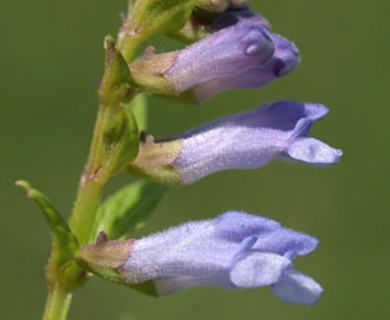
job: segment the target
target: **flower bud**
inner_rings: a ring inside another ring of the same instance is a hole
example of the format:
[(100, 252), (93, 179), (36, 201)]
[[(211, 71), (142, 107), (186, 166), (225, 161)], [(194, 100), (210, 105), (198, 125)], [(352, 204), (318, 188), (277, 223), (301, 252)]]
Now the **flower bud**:
[(234, 77), (231, 77), (219, 80), (212, 80), (195, 86), (192, 90), (193, 93), (198, 100), (205, 100), (221, 92), (234, 89), (255, 89), (263, 87), (275, 80), (290, 73), (298, 67), (301, 61), (297, 47), (291, 42), (279, 35), (271, 34), (271, 38), (275, 46), (274, 56), (264, 65), (253, 65), (252, 68), (238, 74)]
[(183, 50), (159, 55), (155, 55), (150, 50), (141, 59), (130, 65), (131, 74), (135, 84), (153, 93), (168, 96), (178, 96), (184, 93), (193, 94), (191, 89), (210, 81), (223, 81), (235, 77), (239, 74), (264, 65), (273, 57), (275, 47), (269, 33), (259, 25), (243, 21), (232, 26), (221, 30)]
[(253, 24), (245, 22), (240, 22), (231, 27), (223, 29), (182, 51), (180, 51), (171, 67), (164, 72), (166, 78), (173, 86), (176, 92), (180, 93), (190, 89), (197, 85), (212, 80), (219, 80), (234, 77), (241, 72), (252, 69), (253, 65), (264, 65), (269, 61), (274, 52), (274, 45), (269, 34), (265, 29)]

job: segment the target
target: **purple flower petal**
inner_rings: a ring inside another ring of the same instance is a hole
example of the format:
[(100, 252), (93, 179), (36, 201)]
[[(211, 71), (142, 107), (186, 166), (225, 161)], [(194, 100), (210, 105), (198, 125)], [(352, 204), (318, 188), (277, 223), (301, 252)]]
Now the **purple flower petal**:
[(323, 291), (320, 285), (311, 278), (303, 273), (300, 272), (293, 269), (290, 269), (285, 271), (280, 281), (272, 286), (273, 293), (281, 300), (288, 303), (295, 304), (300, 304), (311, 305), (316, 304)]
[(334, 149), (322, 142), (316, 139), (312, 138), (302, 138), (300, 139), (295, 139), (288, 149), (287, 153), (290, 158), (294, 160), (315, 165), (327, 165), (332, 164), (338, 162), (342, 154), (342, 150)]
[(272, 34), (271, 38), (275, 48), (273, 56), (267, 63), (262, 65), (258, 64), (253, 64), (251, 68), (239, 70), (234, 77), (226, 77), (222, 79), (213, 80), (200, 84), (193, 88), (193, 92), (198, 100), (205, 100), (221, 92), (233, 89), (243, 88), (244, 89), (257, 89), (265, 86), (277, 78), (287, 75), (298, 67), (301, 61), (297, 47), (293, 43), (282, 37), (280, 35)]
[(279, 281), (285, 269), (291, 265), (291, 261), (283, 256), (271, 253), (254, 252), (249, 253), (243, 258), (237, 261), (231, 271), (230, 274), (231, 281), (238, 287), (249, 288), (275, 284)]
[(314, 250), (318, 244), (318, 240), (310, 236), (290, 230), (281, 228), (273, 232), (265, 235), (258, 239), (253, 248), (254, 249), (262, 251), (270, 252), (284, 256), (291, 260), (293, 260), (296, 256), (300, 256), (308, 254)]

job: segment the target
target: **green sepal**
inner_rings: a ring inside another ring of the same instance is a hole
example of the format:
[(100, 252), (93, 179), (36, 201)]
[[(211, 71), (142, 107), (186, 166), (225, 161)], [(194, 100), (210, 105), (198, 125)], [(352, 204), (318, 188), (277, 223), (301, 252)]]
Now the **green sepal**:
[(178, 94), (169, 80), (165, 78), (164, 72), (169, 69), (175, 61), (178, 51), (174, 51), (161, 54), (154, 54), (154, 47), (148, 47), (142, 56), (131, 64), (129, 66), (132, 79), (132, 85), (154, 94), (165, 96), (177, 96)]
[(99, 235), (95, 244), (87, 245), (82, 246), (75, 259), (78, 264), (83, 268), (112, 282), (123, 284), (127, 284), (120, 271), (121, 266), (126, 262), (130, 255), (134, 240), (118, 241), (108, 241), (105, 233), (103, 232), (99, 234)]
[(171, 67), (180, 51), (174, 51), (155, 55), (153, 47), (148, 47), (142, 56), (131, 64), (129, 66), (132, 78), (131, 82), (132, 86), (156, 95), (176, 101), (193, 104), (198, 103), (196, 98), (190, 89), (184, 92), (177, 92), (173, 85), (165, 75), (165, 71)]
[(129, 234), (136, 229), (141, 227), (145, 222), (166, 191), (167, 187), (157, 184), (145, 181), (137, 181), (122, 188), (108, 198), (100, 207), (97, 213), (97, 224), (95, 228), (96, 232), (99, 232), (103, 230), (113, 239), (122, 239), (128, 237)]
[(183, 141), (182, 139), (155, 143), (154, 137), (149, 135), (146, 138), (145, 142), (141, 145), (139, 153), (136, 159), (125, 168), (131, 174), (139, 176), (158, 183), (171, 186), (172, 185), (177, 185), (181, 184), (182, 179), (180, 174), (173, 165), (174, 161), (178, 156), (182, 147)]
[(128, 108), (121, 107), (118, 111), (106, 129), (103, 134), (103, 160), (104, 168), (108, 168), (110, 176), (111, 175), (115, 174), (135, 159), (138, 153), (139, 145), (139, 136), (137, 123), (132, 111)]
[(105, 105), (112, 105), (116, 106), (126, 96), (128, 87), (131, 79), (129, 68), (125, 60), (119, 51), (115, 48), (115, 39), (111, 36), (106, 36), (104, 40), (104, 46), (106, 54), (105, 57), (105, 71), (99, 90), (100, 101)]
[(82, 246), (75, 259), (82, 268), (89, 271), (94, 274), (114, 283), (120, 284), (133, 289), (150, 296), (158, 296), (153, 281), (147, 281), (143, 283), (133, 285), (128, 283), (122, 273), (122, 270), (126, 262), (131, 255), (131, 251), (135, 240), (115, 241), (108, 241), (105, 233), (101, 232), (98, 237), (95, 244), (87, 245)]
[(145, 93), (139, 93), (124, 107), (132, 111), (135, 118), (137, 122), (139, 132), (143, 132), (147, 129), (148, 109), (147, 98)]
[(51, 234), (52, 244), (52, 253), (50, 259), (50, 264), (54, 264), (57, 266), (62, 266), (71, 261), (79, 250), (79, 244), (77, 238), (71, 231), (67, 223), (56, 210), (47, 198), (42, 193), (35, 189), (33, 189), (29, 183), (23, 180), (16, 181), (17, 186), (21, 187), (27, 191), (27, 196), (35, 201), (40, 208), (49, 226)]
[(129, 174), (137, 176), (156, 182), (156, 183), (168, 186), (175, 186), (181, 184), (181, 177), (174, 167), (170, 165), (159, 165), (153, 166), (155, 165), (140, 166), (134, 163), (126, 167), (126, 169)]

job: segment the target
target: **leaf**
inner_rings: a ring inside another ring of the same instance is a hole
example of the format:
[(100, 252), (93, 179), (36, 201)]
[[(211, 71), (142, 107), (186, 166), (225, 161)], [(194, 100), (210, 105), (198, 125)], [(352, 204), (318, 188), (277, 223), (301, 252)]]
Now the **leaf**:
[(52, 248), (51, 262), (59, 266), (63, 265), (68, 262), (71, 261), (79, 249), (79, 244), (77, 238), (71, 231), (67, 223), (56, 210), (49, 201), (42, 193), (35, 189), (33, 189), (29, 183), (23, 180), (19, 180), (15, 184), (27, 191), (27, 196), (35, 201), (41, 209), (48, 224), (51, 232), (52, 244), (53, 250)]
[(127, 165), (136, 158), (139, 148), (139, 138), (137, 122), (131, 110), (123, 108), (121, 108), (112, 122), (105, 131), (103, 135), (103, 150), (104, 154), (103, 156), (104, 160), (103, 162), (105, 167), (109, 168), (110, 173), (114, 174)]
[(147, 119), (148, 115), (147, 102), (147, 98), (145, 93), (138, 93), (125, 107), (125, 108), (131, 110), (133, 113), (137, 122), (138, 126), (139, 132), (145, 131), (147, 127)]
[(138, 228), (140, 228), (151, 213), (167, 189), (167, 187), (147, 181), (138, 181), (136, 182), (124, 187), (108, 198), (101, 206), (98, 211), (96, 220), (98, 224), (96, 228), (97, 232), (104, 230), (108, 235), (110, 239), (122, 239), (128, 237), (128, 234)]
[(105, 70), (104, 74), (99, 90), (99, 94), (101, 102), (105, 105), (116, 105), (123, 100), (127, 93), (128, 86), (130, 83), (131, 78), (129, 69), (127, 64), (125, 60), (121, 54), (116, 48), (114, 39), (110, 36), (106, 36), (104, 40), (104, 45), (106, 54), (105, 59)]
[(124, 83), (129, 83), (130, 79), (130, 73), (126, 62), (120, 53), (116, 50), (115, 45), (115, 40), (110, 36), (106, 36), (104, 41), (105, 51), (106, 49), (105, 68), (106, 72), (102, 81), (111, 88), (115, 88), (115, 87)]

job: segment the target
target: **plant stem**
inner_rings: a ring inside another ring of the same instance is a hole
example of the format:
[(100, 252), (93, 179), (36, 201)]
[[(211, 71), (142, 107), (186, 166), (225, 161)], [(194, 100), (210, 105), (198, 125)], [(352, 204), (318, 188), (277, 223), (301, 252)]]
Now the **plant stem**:
[(84, 182), (82, 181), (76, 200), (74, 210), (70, 222), (70, 227), (72, 231), (76, 236), (81, 244), (87, 244), (91, 239), (94, 235), (90, 234), (93, 232), (92, 227), (94, 223), (94, 219), (102, 195), (103, 185), (94, 181), (88, 181)]
[[(106, 112), (104, 107), (100, 106), (98, 113), (87, 164), (82, 176), (74, 207), (70, 220), (70, 227), (72, 231), (78, 239), (80, 244), (84, 244), (88, 243), (93, 235), (94, 221), (98, 207), (107, 178), (103, 177), (99, 172), (100, 164), (102, 157), (102, 146), (101, 142), (103, 129), (106, 119), (110, 114)], [(82, 283), (85, 278), (85, 272), (73, 262), (68, 266), (64, 266), (63, 269), (58, 269), (59, 267), (48, 265), (46, 274), (48, 279), (49, 289), (43, 320), (65, 320), (69, 309), (73, 290)]]
[[(116, 67), (108, 66), (106, 61), (106, 68), (102, 83), (99, 90), (100, 103), (90, 149), (88, 160), (81, 178), (75, 204), (69, 222), (69, 226), (81, 246), (91, 242), (96, 235), (95, 224), (96, 212), (100, 203), (104, 187), (111, 175), (111, 168), (104, 168), (103, 140), (104, 133), (108, 125), (117, 114), (121, 103), (127, 100), (126, 91), (115, 91), (116, 87), (111, 83), (106, 84), (105, 79), (117, 81), (116, 74), (109, 74), (117, 72)], [(73, 291), (82, 284), (86, 277), (86, 272), (82, 269), (73, 261), (66, 265), (60, 265), (51, 264), (49, 259), (46, 273), (49, 290), (43, 318), (43, 320), (65, 320), (70, 306)], [(128, 40), (124, 43), (117, 44), (124, 53), (128, 63), (131, 60), (136, 50), (139, 43), (135, 40), (132, 41)], [(52, 257), (56, 252), (52, 251)]]
[(43, 320), (65, 320), (68, 312), (69, 308), (71, 302), (72, 294), (68, 292), (61, 286), (58, 283), (48, 290), (49, 291), (46, 303), (45, 310), (43, 317)]

